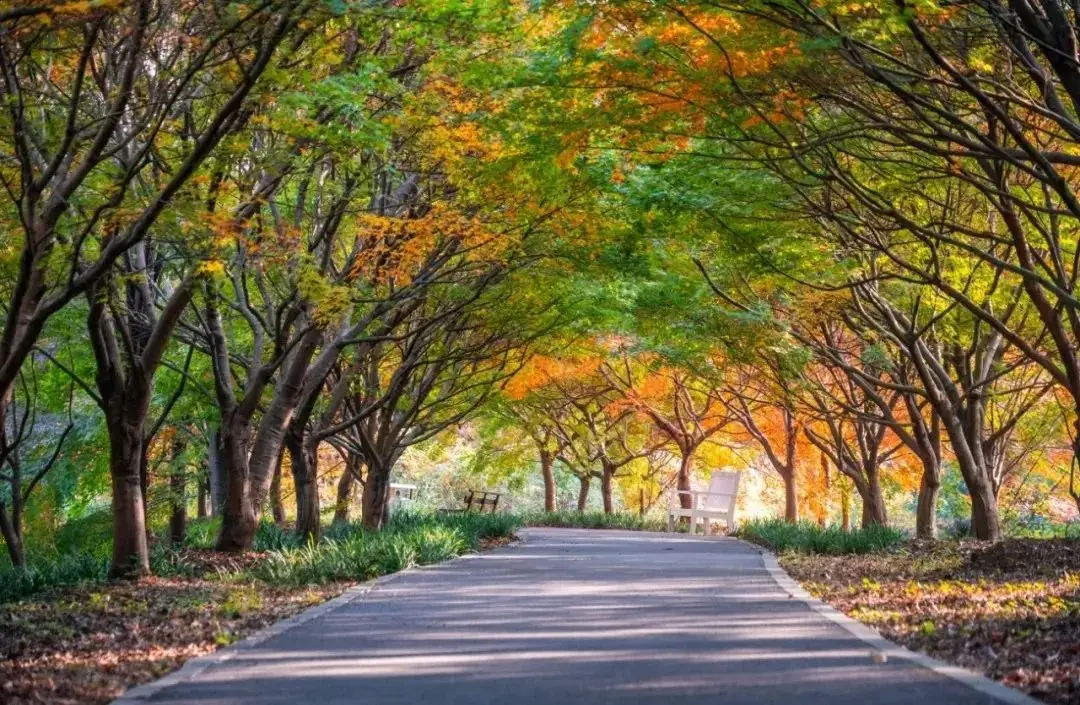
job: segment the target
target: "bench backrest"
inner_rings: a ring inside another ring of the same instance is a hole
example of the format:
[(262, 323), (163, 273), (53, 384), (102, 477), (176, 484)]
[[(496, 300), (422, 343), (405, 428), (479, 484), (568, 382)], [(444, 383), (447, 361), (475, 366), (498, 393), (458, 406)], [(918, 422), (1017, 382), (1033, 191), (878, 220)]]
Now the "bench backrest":
[(501, 494), (492, 492), (469, 490), (464, 499), (465, 507), (465, 511), (475, 510), (482, 513), (486, 508), (490, 513), (496, 510)]
[(708, 494), (701, 497), (702, 508), (717, 511), (727, 511), (734, 507), (737, 498), (739, 482), (741, 476), (741, 472), (724, 471), (711, 474)]

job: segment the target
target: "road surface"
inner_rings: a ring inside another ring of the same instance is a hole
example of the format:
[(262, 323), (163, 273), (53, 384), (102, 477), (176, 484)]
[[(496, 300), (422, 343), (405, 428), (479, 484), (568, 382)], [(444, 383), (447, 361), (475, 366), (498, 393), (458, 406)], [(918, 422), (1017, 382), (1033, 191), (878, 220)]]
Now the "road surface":
[(768, 574), (756, 549), (736, 540), (616, 531), (532, 529), (525, 543), (399, 576), (364, 595), (207, 668), (192, 679), (161, 690), (144, 701), (174, 705), (360, 704), (369, 705), (671, 705), (715, 703), (726, 705), (798, 705), (987, 704), (999, 702), (959, 682), (899, 658), (876, 664), (870, 647), (784, 592)]

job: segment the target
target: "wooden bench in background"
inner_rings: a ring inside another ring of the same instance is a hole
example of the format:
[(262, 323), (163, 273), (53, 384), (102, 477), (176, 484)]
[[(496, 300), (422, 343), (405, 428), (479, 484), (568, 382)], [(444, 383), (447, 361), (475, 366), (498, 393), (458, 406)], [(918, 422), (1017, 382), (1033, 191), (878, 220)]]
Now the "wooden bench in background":
[(459, 508), (445, 509), (439, 511), (443, 513), (459, 513), (471, 511), (494, 513), (498, 505), (501, 495), (500, 493), (481, 491), (470, 489), (463, 498), (463, 506)]
[(481, 513), (488, 509), (489, 513), (494, 513), (496, 509), (501, 495), (498, 493), (483, 491), (478, 491), (470, 489), (466, 495), (464, 501), (464, 511), (468, 511), (475, 510)]

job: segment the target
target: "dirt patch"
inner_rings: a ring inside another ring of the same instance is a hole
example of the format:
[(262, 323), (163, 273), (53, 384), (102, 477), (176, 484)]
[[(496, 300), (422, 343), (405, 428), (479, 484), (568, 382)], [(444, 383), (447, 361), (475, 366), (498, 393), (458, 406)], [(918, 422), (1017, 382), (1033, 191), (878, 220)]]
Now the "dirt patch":
[(851, 556), (781, 555), (780, 564), (811, 593), (855, 618), (878, 629), (887, 638), (940, 659), (975, 670), (1052, 704), (1080, 704), (1080, 542), (1073, 540), (1014, 540), (991, 546), (974, 542), (910, 542), (890, 553)]

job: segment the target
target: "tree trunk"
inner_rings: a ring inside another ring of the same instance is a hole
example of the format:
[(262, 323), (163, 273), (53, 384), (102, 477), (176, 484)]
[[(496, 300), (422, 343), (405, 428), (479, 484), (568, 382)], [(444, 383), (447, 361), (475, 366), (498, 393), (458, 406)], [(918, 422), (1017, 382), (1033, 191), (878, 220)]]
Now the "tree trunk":
[(863, 503), (861, 521), (862, 528), (866, 528), (872, 525), (887, 525), (887, 510), (882, 493), (879, 476), (875, 470), (868, 473), (869, 474), (866, 493), (863, 497)]
[(844, 531), (851, 531), (850, 497), (850, 493), (846, 491), (842, 491), (841, 496), (841, 526)]
[(974, 538), (980, 540), (996, 542), (1001, 541), (1002, 537), (996, 499), (989, 482), (983, 482), (968, 488), (971, 500), (971, 525)]
[(796, 523), (799, 518), (796, 476), (795, 467), (790, 467), (782, 476), (785, 488), (785, 521), (789, 523)]
[(984, 438), (983, 415), (975, 402), (970, 402), (968, 407), (960, 413), (951, 405), (942, 400), (937, 400), (936, 409), (941, 419), (957, 463), (971, 499), (971, 526), (974, 537), (981, 540), (1000, 541), (1001, 533), (996, 498), (993, 491), (990, 473), (980, 451)]
[(317, 478), (317, 449), (312, 447), (305, 438), (289, 433), (286, 438), (285, 444), (290, 454), (292, 474), (295, 490), (296, 510), (296, 532), (306, 541), (317, 541), (320, 535), (320, 511)]
[(938, 498), (940, 491), (940, 480), (936, 472), (931, 472), (928, 467), (923, 473), (917, 502), (916, 515), (916, 537), (922, 539), (937, 539), (937, 524), (936, 517)]
[(169, 527), (170, 543), (175, 546), (182, 546), (185, 540), (187, 516), (186, 477), (186, 467), (176, 467), (174, 458), (174, 466), (171, 470), (170, 477), (170, 499), (171, 509)]
[(210, 432), (209, 437), (208, 460), (208, 483), (210, 496), (212, 516), (222, 516), (228, 491), (228, 479), (221, 430), (219, 429)]
[(345, 468), (338, 483), (333, 523), (346, 523), (348, 520), (352, 491), (355, 481), (355, 474), (360, 472), (361, 463), (359, 457), (351, 453), (345, 458)]
[[(322, 338), (321, 330), (314, 327), (305, 333), (291, 354), (291, 360), (285, 367), (274, 388), (273, 396), (255, 429), (248, 465), (249, 481), (252, 503), (257, 516), (262, 510), (262, 506), (269, 491), (275, 464), (280, 457), (290, 424), (301, 401), (306, 377), (311, 365), (311, 358)], [(327, 355), (334, 348), (326, 348)]]
[(861, 504), (860, 527), (865, 529), (873, 525), (881, 525), (885, 523), (880, 520), (879, 516), (881, 509), (869, 496), (860, 496)]
[(4, 539), (12, 565), (17, 568), (25, 568), (25, 549), (22, 537), (21, 521), (14, 520), (15, 511), (10, 516), (5, 507), (0, 503), (0, 532)]
[[(150, 477), (148, 455), (146, 452), (140, 452), (139, 465), (140, 490), (143, 498), (143, 507), (145, 513), (149, 509), (150, 485)], [(149, 532), (150, 526), (149, 516), (144, 516), (143, 522)], [(148, 533), (148, 540), (151, 538)]]
[(591, 482), (591, 478), (588, 476), (579, 476), (579, 484), (580, 482), (577, 504), (577, 512), (584, 512), (586, 507)]
[(306, 541), (318, 541), (321, 533), (320, 514), (320, 506), (318, 488), (318, 483), (314, 477), (309, 476), (299, 481), (296, 488), (297, 517), (296, 522), (296, 532)]
[(208, 480), (205, 472), (200, 472), (198, 486), (197, 509), (197, 518), (206, 518), (209, 514), (208, 500), (209, 490)]
[(601, 490), (603, 506), (603, 510), (605, 514), (611, 514), (613, 511), (613, 487), (614, 471), (609, 464), (604, 463), (601, 479)]
[(378, 530), (383, 527), (387, 519), (387, 507), (389, 491), (389, 472), (377, 470), (378, 463), (369, 463), (367, 478), (362, 493), (362, 522), (364, 527), (370, 530)]
[(285, 514), (281, 491), (282, 466), (284, 454), (280, 454), (276, 464), (274, 474), (272, 479), (269, 493), (269, 497), (273, 521), (279, 526), (283, 526), (285, 521)]
[(128, 424), (122, 421), (110, 421), (110, 474), (113, 497), (113, 547), (111, 564), (109, 573), (110, 577), (140, 577), (150, 573), (141, 471), (142, 467), (143, 442), (141, 425)]
[(555, 498), (556, 494), (553, 470), (553, 463), (554, 459), (552, 453), (545, 451), (541, 451), (540, 458), (544, 487), (544, 512), (555, 512)]
[[(691, 452), (684, 451), (680, 461), (676, 485), (677, 489), (680, 493), (678, 497), (682, 509), (691, 509), (693, 506), (693, 497), (689, 493), (691, 489), (691, 483), (692, 465), (693, 457)], [(688, 517), (681, 517), (684, 523), (688, 522)]]
[(818, 525), (822, 528), (826, 527), (829, 511), (829, 504), (828, 500), (829, 496), (828, 490), (830, 486), (830, 465), (828, 456), (823, 449), (819, 454), (819, 465), (823, 480), (823, 486), (825, 491), (821, 503), (821, 509), (817, 512), (818, 516)]
[(257, 524), (251, 496), (248, 474), (247, 453), (250, 428), (246, 419), (229, 419), (223, 422), (221, 432), (226, 490), (222, 512), (222, 523), (215, 549), (225, 552), (240, 552), (252, 550)]

